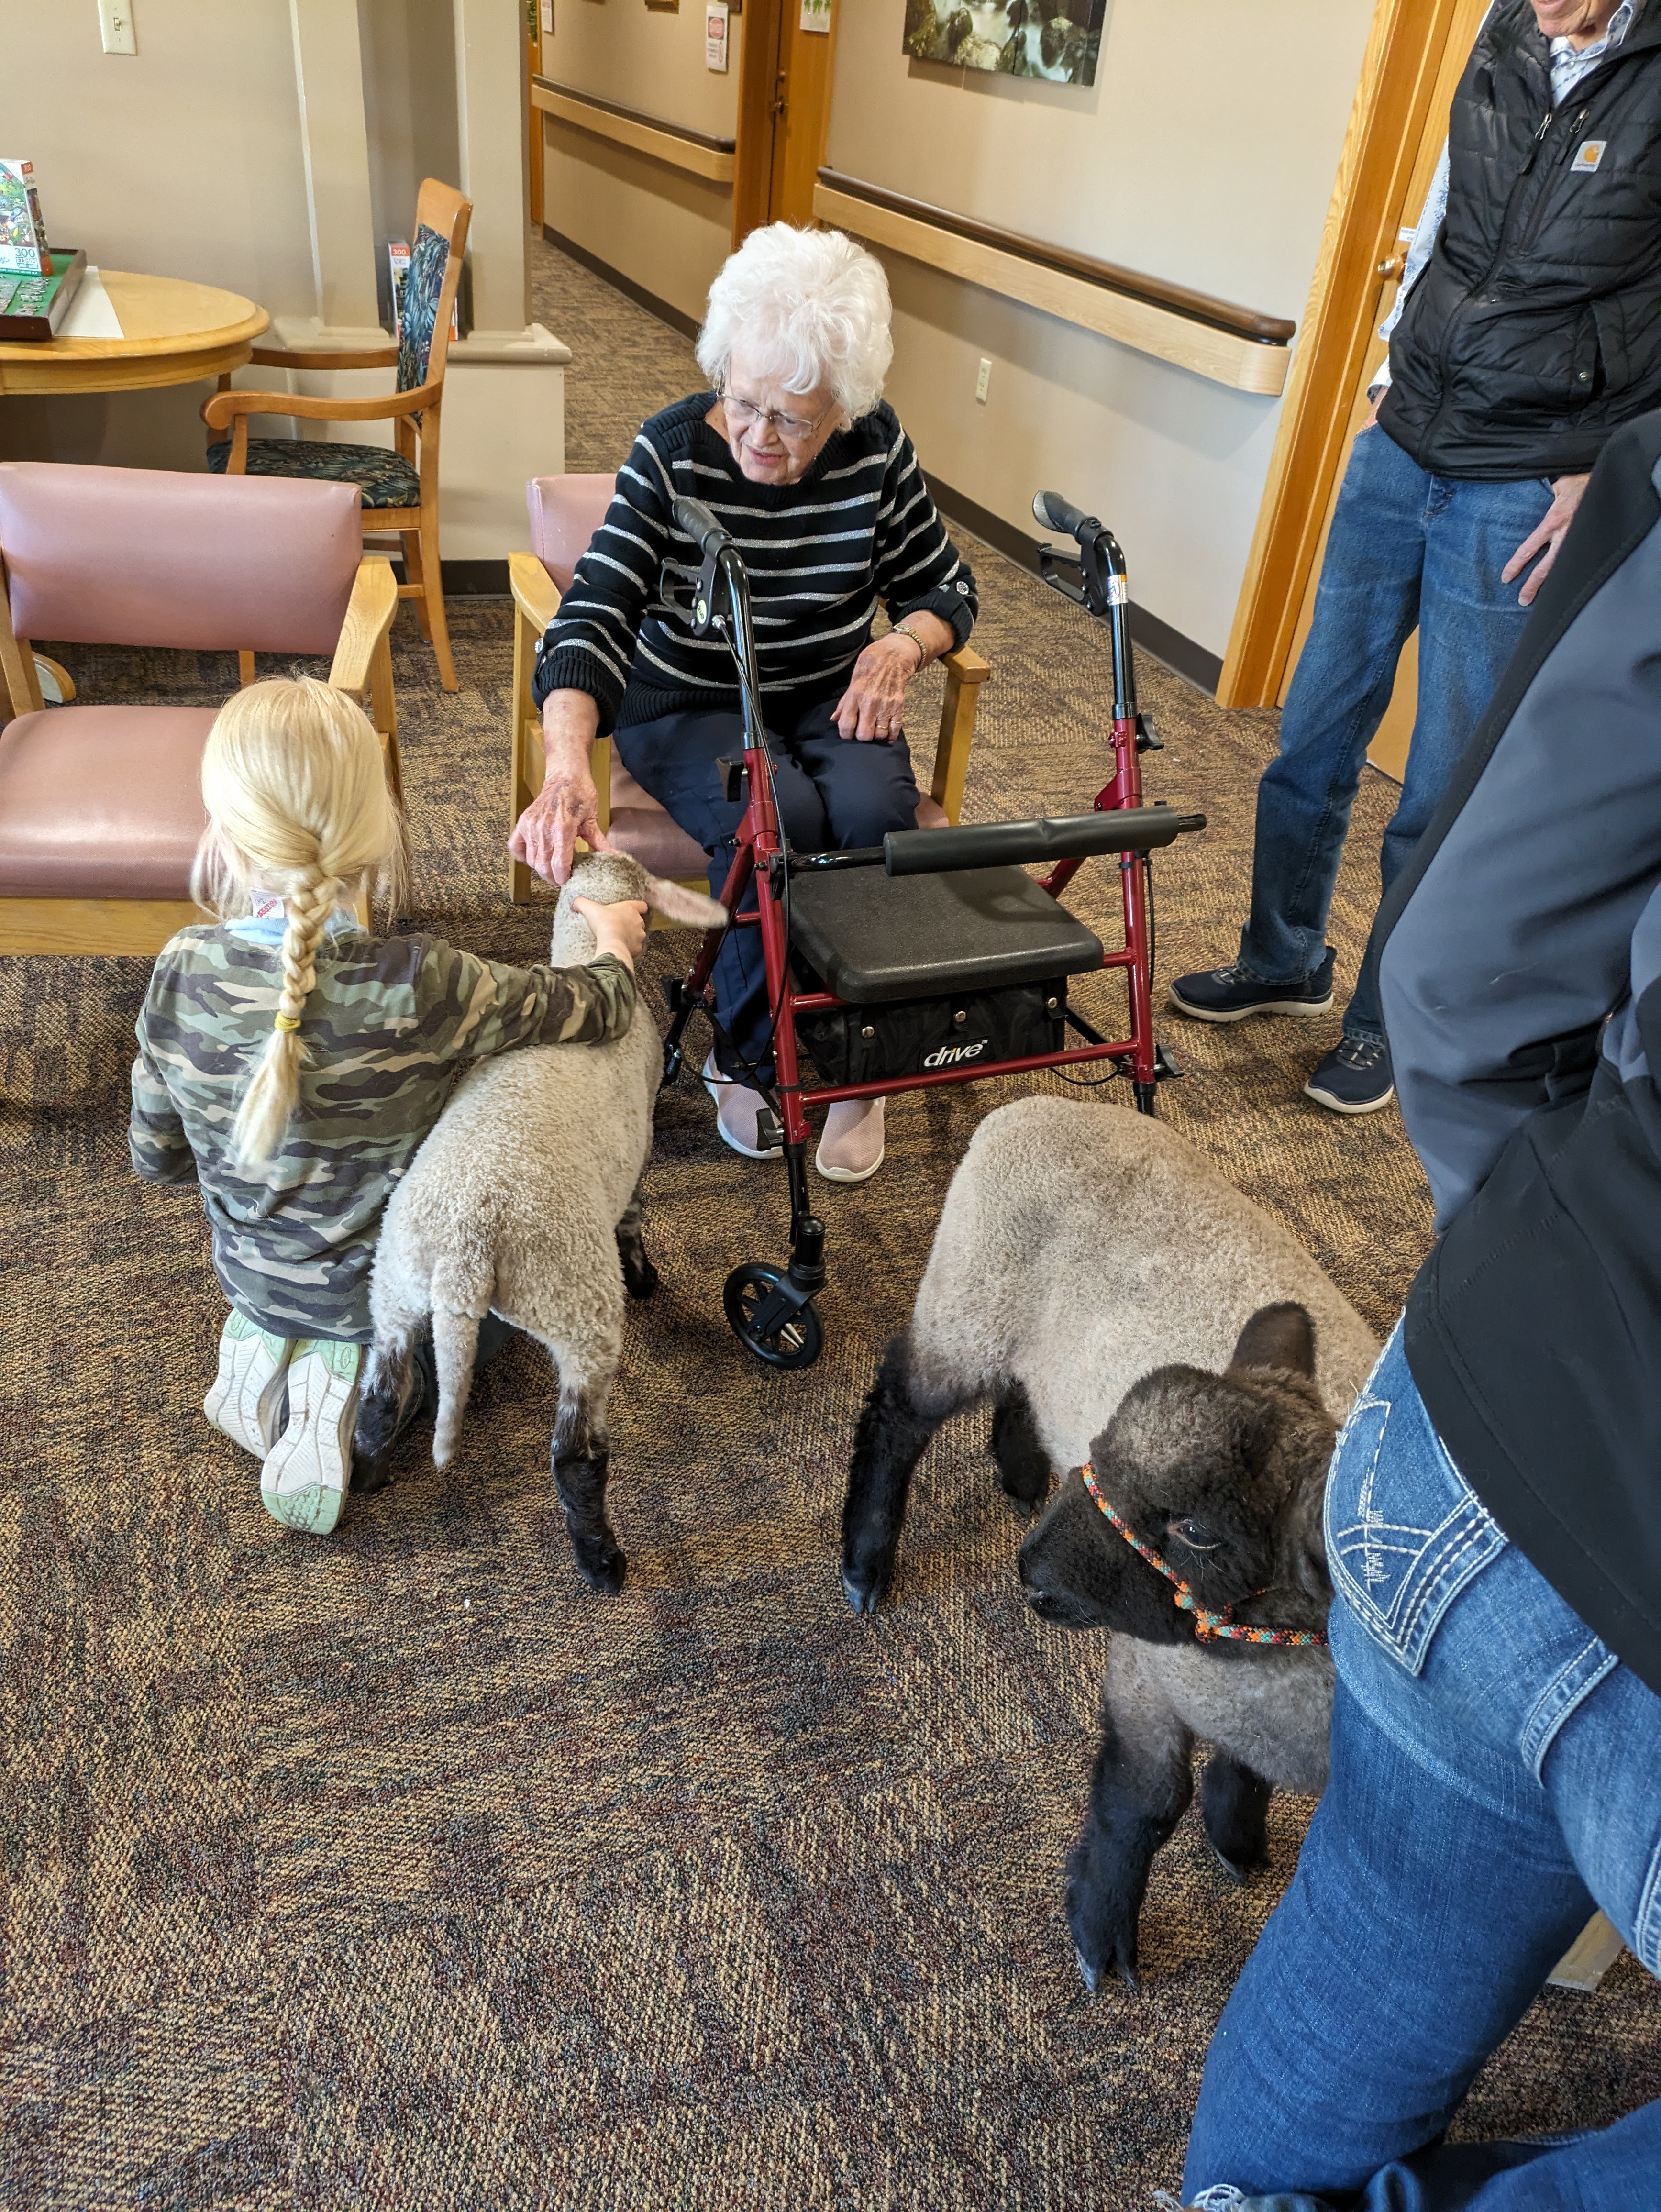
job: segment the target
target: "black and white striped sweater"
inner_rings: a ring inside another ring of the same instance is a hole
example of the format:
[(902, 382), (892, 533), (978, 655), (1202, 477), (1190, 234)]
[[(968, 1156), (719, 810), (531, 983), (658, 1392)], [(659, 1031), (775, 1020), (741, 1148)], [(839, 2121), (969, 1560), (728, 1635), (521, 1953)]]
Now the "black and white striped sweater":
[(978, 609), (973, 577), (946, 535), (908, 439), (887, 403), (831, 437), (805, 476), (794, 485), (754, 484), (742, 476), (724, 440), (705, 421), (715, 395), (703, 392), (678, 403), (645, 422), (618, 478), (613, 501), (541, 643), (532, 688), (538, 705), (552, 690), (581, 690), (599, 702), (600, 734), (690, 708), (738, 708), (738, 687), (725, 636), (694, 637), (685, 619), (662, 599), (662, 578), (683, 593), (701, 567), (693, 543), (676, 528), (670, 502), (679, 493), (701, 499), (732, 532), (750, 574), (763, 692), (805, 702), (839, 694), (868, 637), (879, 599), (895, 621), (923, 609), (947, 622), (958, 645), (966, 641)]

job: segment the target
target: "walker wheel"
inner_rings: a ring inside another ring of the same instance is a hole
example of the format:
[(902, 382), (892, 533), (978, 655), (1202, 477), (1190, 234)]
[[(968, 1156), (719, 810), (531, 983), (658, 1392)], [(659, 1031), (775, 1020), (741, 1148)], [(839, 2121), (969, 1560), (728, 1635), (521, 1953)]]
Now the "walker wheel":
[(733, 1269), (724, 1285), (723, 1305), (729, 1325), (752, 1355), (768, 1365), (784, 1370), (806, 1369), (818, 1358), (823, 1348), (824, 1333), (820, 1319), (811, 1303), (800, 1308), (764, 1334), (757, 1326), (759, 1315), (785, 1279), (784, 1272), (764, 1263), (749, 1263)]

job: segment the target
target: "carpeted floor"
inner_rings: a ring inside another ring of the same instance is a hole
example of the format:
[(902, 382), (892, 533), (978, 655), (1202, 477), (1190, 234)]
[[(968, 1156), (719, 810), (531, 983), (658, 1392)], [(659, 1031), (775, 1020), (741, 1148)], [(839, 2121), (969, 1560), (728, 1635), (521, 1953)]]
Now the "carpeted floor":
[[(977, 1120), (1014, 1088), (972, 1085), (891, 1106), (889, 1164), (865, 1190), (819, 1189), (831, 1237), (824, 1358), (796, 1378), (759, 1371), (721, 1322), (720, 1284), (734, 1261), (783, 1255), (782, 1179), (722, 1150), (701, 1090), (664, 1097), (648, 1227), (664, 1286), (631, 1320), (613, 1414), (614, 1516), (632, 1565), (619, 1600), (592, 1596), (573, 1574), (546, 1471), (551, 1377), (522, 1342), (480, 1381), (459, 1462), (441, 1476), (411, 1438), (392, 1487), (319, 1542), (283, 1533), (261, 1510), (254, 1467), (200, 1419), (222, 1314), (192, 1196), (137, 1184), (125, 1165), (124, 1081), (142, 964), (0, 961), (0, 1132), (10, 1194), (3, 1278), (8, 1474), (0, 1495), (4, 1986), (0, 2011), (0, 2203), (21, 2208), (1140, 2208), (1176, 2181), (1208, 2035), (1293, 1862), (1308, 1806), (1276, 1803), (1272, 1876), (1230, 1888), (1188, 1820), (1159, 1864), (1144, 1924), (1145, 1993), (1084, 1996), (1059, 1915), (1061, 1862), (1080, 1818), (1101, 1646), (1032, 1620), (1011, 1574), (1017, 1534), (972, 1423), (949, 1430), (925, 1463), (892, 1604), (868, 1622), (849, 1615), (833, 1569), (846, 1447), (879, 1345), (905, 1318), (946, 1180)], [(1164, 1033), (1189, 1071), (1162, 1109), (1313, 1249), (1377, 1327), (1390, 1322), (1425, 1246), (1426, 1194), (1394, 1111), (1345, 1124), (1297, 1096), (1336, 1023), (1212, 1030), (1171, 1018)], [(536, 957), (546, 916), (507, 906), (502, 861), (510, 629), (500, 603), (451, 605), (463, 690), (447, 699), (405, 611), (397, 662), (420, 923), (499, 957)], [(1086, 619), (985, 549), (970, 548), (983, 584), (981, 645), (994, 663), (970, 785), (971, 817), (1086, 804), (1104, 777), (1104, 639)], [(1148, 763), (1151, 793), (1211, 816), (1159, 872), (1159, 975), (1230, 955), (1272, 716), (1228, 714), (1151, 663), (1141, 679), (1168, 745)], [(1478, 2134), (1591, 2124), (1661, 2093), (1661, 1992), (1624, 1959), (1593, 1997), (1548, 1992), (1482, 2076), (1462, 2126)], [(692, 382), (683, 343), (540, 246), (538, 313), (573, 344), (569, 465), (612, 465), (636, 420)], [(87, 697), (212, 699), (235, 680), (228, 661), (63, 650)], [(1391, 787), (1368, 775), (1333, 927), (1346, 981), (1359, 950)], [(690, 940), (658, 937), (650, 967), (666, 974)], [(927, 763), (928, 686), (912, 724)]]

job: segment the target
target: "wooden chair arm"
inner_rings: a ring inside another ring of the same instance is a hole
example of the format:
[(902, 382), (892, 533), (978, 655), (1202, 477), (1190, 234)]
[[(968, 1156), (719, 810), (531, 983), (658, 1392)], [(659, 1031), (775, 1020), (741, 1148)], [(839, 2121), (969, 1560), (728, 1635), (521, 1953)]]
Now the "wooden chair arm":
[(518, 611), (539, 637), (554, 618), (561, 603), (560, 591), (538, 556), (528, 552), (514, 552), (508, 556), (509, 585)]
[(442, 396), (442, 383), (430, 383), (413, 391), (356, 400), (309, 398), (277, 392), (242, 390), (217, 392), (202, 404), (201, 418), (211, 429), (226, 430), (237, 416), (265, 415), (338, 422), (363, 422), (388, 419), (420, 412), (436, 404)]
[(977, 685), (986, 681), (990, 673), (989, 663), (970, 646), (965, 645), (940, 656), (940, 665), (961, 682)]
[(389, 632), (399, 603), (398, 586), (389, 557), (367, 555), (359, 563), (328, 678), (331, 686), (357, 695), (369, 684), (375, 651)]
[(250, 357), (255, 364), (300, 369), (357, 368), (397, 366), (399, 349), (395, 345), (356, 351), (293, 349), (279, 348), (254, 348)]

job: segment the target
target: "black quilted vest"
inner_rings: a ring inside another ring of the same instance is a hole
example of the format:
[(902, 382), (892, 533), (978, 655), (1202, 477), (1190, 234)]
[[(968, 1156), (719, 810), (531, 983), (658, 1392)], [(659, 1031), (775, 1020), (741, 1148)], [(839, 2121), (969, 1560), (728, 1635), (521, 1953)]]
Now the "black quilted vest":
[(1548, 49), (1528, 0), (1500, 0), (1481, 33), (1451, 105), (1449, 135), (1451, 172), (1447, 216), (1429, 264), (1409, 295), (1390, 344), (1391, 383), (1378, 418), (1391, 437), (1426, 471), (1457, 478), (1503, 481), (1588, 471), (1614, 428), (1661, 404), (1661, 0), (1648, 0), (1626, 39), (1554, 111)]

